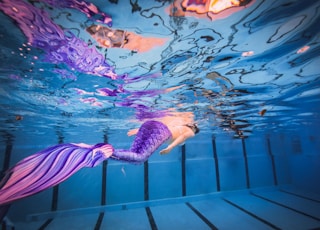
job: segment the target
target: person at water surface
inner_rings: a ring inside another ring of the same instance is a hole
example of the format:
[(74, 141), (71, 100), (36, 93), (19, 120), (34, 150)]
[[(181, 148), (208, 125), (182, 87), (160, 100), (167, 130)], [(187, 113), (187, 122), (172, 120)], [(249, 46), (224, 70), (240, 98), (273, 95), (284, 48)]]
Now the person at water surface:
[(130, 50), (134, 52), (146, 52), (156, 47), (164, 45), (168, 39), (166, 38), (150, 37), (145, 37), (130, 31), (118, 29), (112, 29), (104, 26), (98, 25), (92, 25), (85, 30), (96, 40), (100, 47), (109, 48), (121, 48)]

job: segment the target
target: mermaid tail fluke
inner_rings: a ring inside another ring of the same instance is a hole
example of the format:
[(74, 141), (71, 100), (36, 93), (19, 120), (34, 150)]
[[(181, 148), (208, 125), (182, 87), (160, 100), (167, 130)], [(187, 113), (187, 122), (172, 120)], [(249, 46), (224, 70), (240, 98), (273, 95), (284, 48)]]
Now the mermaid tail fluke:
[(107, 144), (86, 145), (84, 144), (61, 144), (45, 149), (24, 159), (19, 162), (7, 172), (5, 176), (0, 183), (0, 205), (6, 205), (18, 199), (32, 195), (61, 183), (79, 170), (84, 167), (94, 167), (109, 157), (113, 153), (113, 149), (111, 145)]
[(142, 163), (146, 161), (150, 156), (154, 152), (167, 140), (171, 137), (171, 133), (167, 126), (160, 122), (156, 121), (147, 121), (140, 127), (138, 132), (130, 149), (127, 150), (123, 149), (114, 149), (114, 152), (110, 158), (111, 159), (119, 160), (128, 162), (133, 163)]

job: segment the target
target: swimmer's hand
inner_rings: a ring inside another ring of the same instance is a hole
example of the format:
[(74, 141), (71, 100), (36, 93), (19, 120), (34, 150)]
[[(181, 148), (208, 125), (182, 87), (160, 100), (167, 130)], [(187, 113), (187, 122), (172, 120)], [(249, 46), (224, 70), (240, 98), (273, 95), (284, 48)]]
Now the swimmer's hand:
[(128, 131), (127, 134), (128, 136), (132, 136), (136, 134), (137, 134), (137, 133), (139, 129), (132, 129)]
[(167, 154), (173, 149), (169, 147), (166, 148), (160, 151), (161, 156), (162, 155)]

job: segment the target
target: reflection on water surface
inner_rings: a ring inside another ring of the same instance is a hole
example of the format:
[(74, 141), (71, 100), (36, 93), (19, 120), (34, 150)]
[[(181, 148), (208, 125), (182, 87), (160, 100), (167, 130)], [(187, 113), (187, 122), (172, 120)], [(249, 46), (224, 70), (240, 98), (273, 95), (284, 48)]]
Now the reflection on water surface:
[(1, 18), (1, 91), (1, 132), (6, 135), (16, 132), (35, 133), (44, 128), (53, 127), (59, 130), (85, 126), (94, 127), (96, 131), (127, 129), (132, 126), (132, 121), (160, 117), (174, 112), (192, 112), (203, 133), (216, 134), (227, 132), (236, 137), (246, 137), (260, 131), (296, 130), (300, 125), (312, 125), (319, 121), (319, 73), (320, 56), (318, 23), (320, 3), (316, 1), (261, 1), (222, 0), (200, 1), (183, 0), (167, 1), (84, 1), (70, 0), (66, 1), (48, 0), (31, 1), (15, 0), (4, 0), (0, 2)]

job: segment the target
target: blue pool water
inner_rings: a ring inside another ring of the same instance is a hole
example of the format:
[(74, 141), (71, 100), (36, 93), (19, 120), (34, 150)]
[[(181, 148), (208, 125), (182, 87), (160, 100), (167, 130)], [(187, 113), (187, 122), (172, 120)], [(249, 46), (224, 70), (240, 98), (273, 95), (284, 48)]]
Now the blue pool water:
[(34, 195), (13, 202), (2, 224), (3, 229), (54, 229), (316, 229), (320, 228), (320, 64), (319, 1), (278, 0), (226, 1), (160, 0), (156, 1), (102, 0), (87, 1), (73, 0), (64, 1), (48, 0), (33, 1), (15, 0), (2, 0), (0, 4), (0, 79), (1, 83), (0, 94), (0, 134), (1, 148), (0, 161), (1, 177), (19, 161), (50, 146), (63, 143), (109, 143), (115, 148), (130, 148), (133, 138), (126, 135), (128, 130), (139, 127), (144, 121), (172, 114), (192, 114), (200, 129), (200, 133), (166, 155), (160, 155), (158, 149), (145, 163), (139, 164), (107, 160), (95, 167), (81, 169), (65, 181)]

